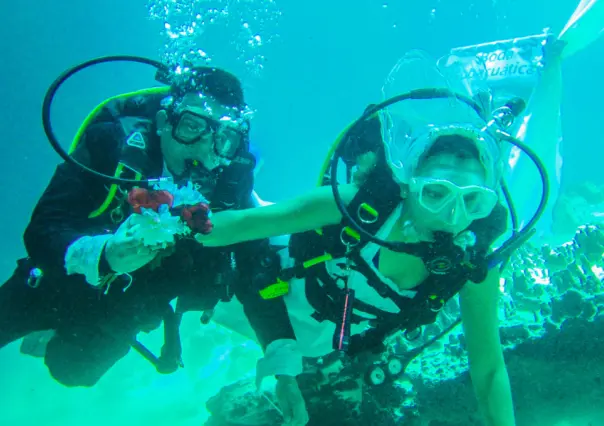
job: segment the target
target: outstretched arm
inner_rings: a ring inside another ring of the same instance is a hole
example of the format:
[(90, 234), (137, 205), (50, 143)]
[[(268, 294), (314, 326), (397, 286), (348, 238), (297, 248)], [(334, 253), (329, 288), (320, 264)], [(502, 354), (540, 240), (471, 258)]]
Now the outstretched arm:
[(480, 407), (486, 418), (486, 423), (490, 426), (515, 426), (515, 421), (511, 390), (500, 339), (498, 324), (499, 272), (494, 268), (483, 282), (478, 284), (468, 282), (460, 294), (461, 310), (470, 366), (470, 373)]
[[(218, 212), (211, 217), (215, 229), (208, 235), (196, 235), (197, 240), (207, 246), (223, 246), (248, 241), (308, 231), (339, 223), (343, 218), (336, 204), (330, 187), (319, 187), (299, 197), (274, 204), (243, 210)], [(345, 204), (349, 203), (354, 197), (358, 190), (356, 185), (340, 185), (340, 194)]]

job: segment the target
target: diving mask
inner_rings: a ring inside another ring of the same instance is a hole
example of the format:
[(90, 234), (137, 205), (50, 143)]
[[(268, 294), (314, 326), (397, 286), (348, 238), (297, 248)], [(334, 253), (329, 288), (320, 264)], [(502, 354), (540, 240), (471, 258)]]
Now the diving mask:
[(246, 121), (241, 121), (225, 115), (217, 119), (205, 114), (199, 113), (189, 109), (185, 109), (173, 115), (173, 123), (172, 137), (180, 143), (187, 145), (195, 144), (204, 138), (209, 136), (213, 136), (214, 148), (215, 153), (220, 157), (230, 160), (234, 159), (241, 148), (245, 146), (249, 130), (249, 127)]
[(447, 180), (424, 177), (413, 177), (409, 183), (409, 190), (417, 196), (419, 205), (427, 211), (438, 216), (443, 222), (453, 226), (463, 223), (470, 223), (475, 220), (482, 219), (488, 216), (495, 207), (498, 201), (498, 196), (496, 192), (486, 187), (477, 185), (459, 186)]

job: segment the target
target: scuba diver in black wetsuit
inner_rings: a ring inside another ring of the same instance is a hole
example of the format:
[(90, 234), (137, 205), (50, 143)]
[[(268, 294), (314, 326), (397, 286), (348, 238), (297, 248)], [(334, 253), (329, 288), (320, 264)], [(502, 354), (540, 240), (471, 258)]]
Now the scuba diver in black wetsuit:
[[(239, 244), (224, 248), (204, 248), (191, 238), (176, 236), (170, 231), (154, 243), (147, 240), (158, 236), (140, 223), (149, 212), (166, 213), (162, 208), (169, 208), (169, 223), (182, 233), (211, 232), (208, 203), (214, 211), (254, 207), (253, 194), (255, 158), (249, 152), (249, 124), (241, 84), (235, 76), (218, 68), (192, 67), (167, 87), (149, 89), (113, 98), (102, 104), (87, 118), (72, 146), (72, 156), (58, 150), (67, 162), (60, 164), (35, 209), (24, 235), (28, 257), (20, 260), (13, 275), (0, 289), (0, 347), (35, 332), (50, 330), (54, 332), (42, 354), (51, 375), (65, 386), (92, 386), (133, 347), (155, 364), (157, 370), (166, 374), (181, 366), (181, 348), (178, 329), (181, 314), (188, 310), (204, 311), (203, 321), (208, 321), (215, 304), (235, 296), (244, 304), (246, 314), (264, 350), (275, 340), (295, 339), (282, 299), (266, 300), (260, 297), (257, 290), (275, 281), (279, 271), (278, 257), (265, 240)], [(164, 321), (166, 341), (158, 358), (136, 340), (138, 332), (155, 330)], [(92, 61), (68, 72), (55, 82), (45, 101), (44, 125), (53, 146), (57, 145), (49, 118), (50, 103), (60, 84), (79, 69), (110, 60), (106, 58)], [(298, 372), (274, 370), (271, 374), (294, 375)], [(163, 189), (153, 190), (153, 182), (163, 184)], [(176, 312), (169, 304), (177, 298)], [(282, 321), (285, 327), (273, 327)]]

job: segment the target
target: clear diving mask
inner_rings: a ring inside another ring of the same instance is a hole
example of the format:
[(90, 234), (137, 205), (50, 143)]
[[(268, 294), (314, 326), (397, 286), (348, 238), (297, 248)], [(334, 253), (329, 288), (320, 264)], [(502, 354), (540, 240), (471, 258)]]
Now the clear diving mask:
[(460, 223), (467, 223), (488, 217), (498, 202), (498, 196), (496, 192), (486, 187), (474, 185), (464, 186), (459, 186), (447, 180), (424, 177), (415, 177), (410, 180), (409, 188), (411, 192), (417, 196), (420, 206), (430, 213), (438, 216), (440, 220), (449, 225), (454, 226)]

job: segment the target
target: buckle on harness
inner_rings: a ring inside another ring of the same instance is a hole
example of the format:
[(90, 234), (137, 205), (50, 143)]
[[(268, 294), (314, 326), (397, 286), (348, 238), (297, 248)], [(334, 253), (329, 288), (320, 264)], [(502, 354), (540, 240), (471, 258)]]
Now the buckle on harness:
[(277, 282), (259, 291), (261, 297), (266, 300), (277, 298), (285, 295), (289, 293), (289, 282), (284, 281), (279, 278)]
[(417, 340), (422, 334), (422, 328), (420, 325), (419, 327), (409, 330), (405, 330), (403, 334), (406, 340), (410, 342)]
[(430, 295), (428, 298), (430, 306), (430, 310), (435, 313), (439, 312), (444, 308), (445, 304), (445, 300), (441, 298), (437, 295)]
[(349, 248), (357, 246), (360, 242), (361, 238), (360, 234), (349, 226), (347, 226), (341, 229), (340, 236), (340, 240), (343, 245)]
[(362, 223), (367, 224), (371, 224), (377, 222), (379, 215), (378, 211), (366, 203), (359, 204), (357, 211), (357, 216)]
[(281, 276), (277, 279), (277, 283), (270, 285), (259, 291), (262, 298), (266, 300), (283, 296), (289, 293), (289, 283), (292, 279), (304, 277), (306, 270), (321, 263), (331, 260), (332, 256), (329, 254), (325, 254), (288, 268), (282, 269)]

